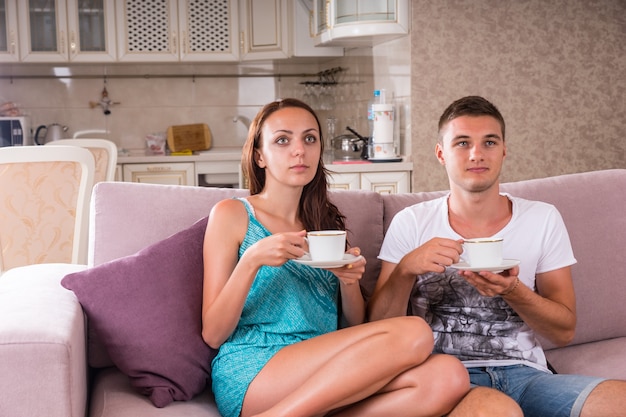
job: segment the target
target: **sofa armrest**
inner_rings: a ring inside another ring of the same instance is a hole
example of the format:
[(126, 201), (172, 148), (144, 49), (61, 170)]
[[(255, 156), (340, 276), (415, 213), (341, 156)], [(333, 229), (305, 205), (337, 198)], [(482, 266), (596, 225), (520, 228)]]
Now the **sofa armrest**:
[(84, 265), (58, 264), (40, 264), (11, 269), (0, 276), (0, 377), (0, 415), (8, 416), (84, 417), (86, 412), (87, 390), (87, 375), (85, 321), (82, 309), (74, 294), (61, 286), (60, 281), (66, 274), (86, 269)]

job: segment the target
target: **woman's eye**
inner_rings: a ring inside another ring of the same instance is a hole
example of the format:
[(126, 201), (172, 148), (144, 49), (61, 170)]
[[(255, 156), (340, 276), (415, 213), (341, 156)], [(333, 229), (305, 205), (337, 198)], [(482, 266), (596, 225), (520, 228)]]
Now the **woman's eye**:
[(307, 136), (306, 135), (305, 141), (309, 143), (314, 143), (318, 140), (317, 139), (315, 136), (311, 135)]
[(276, 143), (279, 144), (284, 144), (288, 142), (288, 139), (285, 137), (280, 137), (276, 139)]

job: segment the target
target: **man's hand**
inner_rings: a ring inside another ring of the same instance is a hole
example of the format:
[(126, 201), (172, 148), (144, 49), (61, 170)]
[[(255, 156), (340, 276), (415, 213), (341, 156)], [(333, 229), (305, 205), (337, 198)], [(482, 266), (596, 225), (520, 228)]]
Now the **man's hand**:
[(518, 284), (519, 265), (499, 273), (494, 273), (486, 271), (477, 272), (465, 271), (459, 271), (459, 274), (465, 278), (467, 282), (473, 286), (483, 296), (491, 297), (505, 295), (513, 291), (514, 287)]
[(423, 274), (429, 272), (435, 272), (440, 273), (444, 272), (446, 267), (458, 262), (461, 254), (463, 250), (462, 245), (462, 240), (457, 241), (445, 238), (433, 238), (424, 244), (413, 250), (403, 257), (398, 266), (402, 269), (402, 273), (414, 276)]

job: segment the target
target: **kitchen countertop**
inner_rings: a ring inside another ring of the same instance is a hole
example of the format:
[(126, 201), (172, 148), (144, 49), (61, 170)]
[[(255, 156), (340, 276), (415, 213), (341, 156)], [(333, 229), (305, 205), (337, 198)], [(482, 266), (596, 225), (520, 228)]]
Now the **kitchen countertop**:
[(191, 155), (146, 155), (145, 149), (131, 149), (118, 155), (118, 164), (143, 163), (164, 163), (185, 162), (240, 161), (242, 152), (241, 147), (236, 147), (226, 148), (215, 148), (205, 151), (197, 152)]
[[(146, 155), (144, 149), (131, 149), (118, 156), (117, 164), (160, 163), (191, 162), (237, 161), (238, 163), (241, 159), (242, 148), (238, 147), (225, 147), (223, 148), (215, 148), (205, 151), (197, 152), (191, 155)], [(342, 161), (335, 163), (326, 164), (326, 168), (331, 171), (337, 173), (368, 172), (403, 171), (412, 171), (414, 165), (405, 159), (403, 162), (379, 162), (375, 163), (367, 161), (351, 161), (348, 163)]]
[(363, 161), (348, 163), (342, 162), (336, 163), (326, 164), (326, 168), (330, 171), (338, 173), (367, 172), (405, 171), (413, 171), (413, 164), (410, 162), (380, 162), (372, 163), (374, 162)]

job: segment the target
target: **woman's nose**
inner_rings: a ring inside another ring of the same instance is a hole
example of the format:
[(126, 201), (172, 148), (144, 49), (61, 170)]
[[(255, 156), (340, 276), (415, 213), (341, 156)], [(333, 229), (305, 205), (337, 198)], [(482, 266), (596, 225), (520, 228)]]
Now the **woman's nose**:
[(299, 156), (303, 154), (304, 152), (304, 145), (303, 141), (299, 140), (295, 141), (294, 142), (294, 146), (293, 151), (294, 155)]

